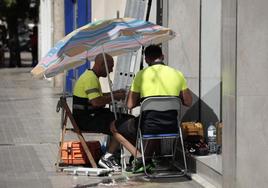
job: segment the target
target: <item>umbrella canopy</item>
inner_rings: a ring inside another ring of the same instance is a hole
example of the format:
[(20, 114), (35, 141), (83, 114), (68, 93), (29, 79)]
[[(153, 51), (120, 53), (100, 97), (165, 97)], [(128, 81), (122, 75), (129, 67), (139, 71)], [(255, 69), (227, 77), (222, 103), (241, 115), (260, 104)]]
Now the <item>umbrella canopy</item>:
[(139, 20), (132, 18), (120, 18), (116, 19), (104, 20), (90, 23), (73, 31), (61, 40), (48, 52), (46, 56), (42, 58), (38, 64), (31, 72), (34, 77), (52, 77), (65, 70), (68, 70), (76, 67), (84, 63), (86, 59), (91, 60), (97, 55), (104, 52), (109, 54), (115, 56), (130, 52), (137, 51), (142, 46), (146, 46), (152, 44), (158, 44), (169, 40), (175, 37), (175, 33), (170, 29), (143, 20)]

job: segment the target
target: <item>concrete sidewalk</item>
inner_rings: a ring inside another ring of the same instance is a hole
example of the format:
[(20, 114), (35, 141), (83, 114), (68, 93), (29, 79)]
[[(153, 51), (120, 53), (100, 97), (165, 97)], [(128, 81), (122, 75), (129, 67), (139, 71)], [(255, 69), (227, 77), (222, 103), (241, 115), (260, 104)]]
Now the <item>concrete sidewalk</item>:
[[(26, 52), (24, 51), (20, 53), (21, 61), (21, 67), (31, 67), (32, 61), (32, 57), (31, 52)], [(4, 61), (2, 62), (0, 62), (0, 68), (8, 68), (9, 66), (9, 56), (10, 58), (9, 52), (5, 52), (4, 55)]]
[(135, 177), (131, 177), (127, 182), (125, 176), (120, 175), (109, 177), (98, 177), (76, 176), (67, 175), (62, 173), (55, 172), (55, 165), (57, 154), (60, 131), (60, 113), (56, 113), (56, 104), (62, 92), (52, 87), (52, 84), (45, 80), (36, 80), (31, 77), (30, 72), (31, 68), (4, 68), (0, 70), (0, 170), (0, 188), (38, 188), (42, 187), (46, 188), (73, 187), (105, 187), (109, 186), (116, 187), (169, 187), (192, 188), (200, 188), (198, 184), (185, 178), (158, 180), (152, 181), (146, 180), (141, 176)]

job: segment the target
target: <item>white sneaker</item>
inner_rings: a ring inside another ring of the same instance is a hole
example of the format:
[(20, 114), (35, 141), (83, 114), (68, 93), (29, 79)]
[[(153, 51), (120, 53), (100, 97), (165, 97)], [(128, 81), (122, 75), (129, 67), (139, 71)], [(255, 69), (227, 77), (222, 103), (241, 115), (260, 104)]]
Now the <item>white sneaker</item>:
[(121, 166), (117, 163), (114, 156), (110, 156), (109, 158), (105, 158), (102, 156), (98, 163), (99, 165), (100, 166), (107, 169), (113, 169), (115, 171), (119, 171), (121, 170)]

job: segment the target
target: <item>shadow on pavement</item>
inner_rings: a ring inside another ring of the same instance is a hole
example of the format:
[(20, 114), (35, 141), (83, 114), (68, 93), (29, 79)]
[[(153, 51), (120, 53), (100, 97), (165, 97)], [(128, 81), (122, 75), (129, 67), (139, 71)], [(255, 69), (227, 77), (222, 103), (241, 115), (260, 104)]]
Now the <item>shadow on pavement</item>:
[(147, 176), (141, 175), (128, 175), (130, 176), (120, 177), (109, 177), (105, 178), (98, 182), (93, 182), (95, 183), (81, 185), (81, 184), (76, 185), (75, 188), (79, 188), (96, 187), (105, 187), (109, 186), (114, 187), (127, 187), (142, 186), (146, 187), (146, 185), (151, 185), (149, 186), (157, 187), (161, 188), (166, 186), (166, 182), (167, 183), (170, 185), (174, 183), (174, 187), (177, 183), (181, 182), (185, 182), (190, 181), (189, 179), (185, 177), (173, 178), (167, 178), (149, 179), (145, 177)]

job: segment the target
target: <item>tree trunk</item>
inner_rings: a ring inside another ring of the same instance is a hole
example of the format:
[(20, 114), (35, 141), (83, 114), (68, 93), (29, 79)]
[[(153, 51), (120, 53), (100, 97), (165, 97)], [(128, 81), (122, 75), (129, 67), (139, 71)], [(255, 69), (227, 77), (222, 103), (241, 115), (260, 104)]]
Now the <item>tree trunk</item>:
[(21, 67), (21, 63), (20, 50), (19, 46), (18, 31), (18, 18), (15, 16), (9, 16), (7, 19), (8, 30), (9, 34), (9, 40), (8, 44), (10, 55), (9, 63), (9, 67), (17, 67), (15, 66)]

